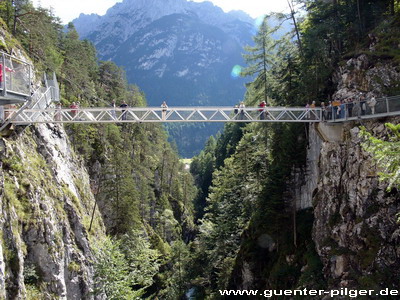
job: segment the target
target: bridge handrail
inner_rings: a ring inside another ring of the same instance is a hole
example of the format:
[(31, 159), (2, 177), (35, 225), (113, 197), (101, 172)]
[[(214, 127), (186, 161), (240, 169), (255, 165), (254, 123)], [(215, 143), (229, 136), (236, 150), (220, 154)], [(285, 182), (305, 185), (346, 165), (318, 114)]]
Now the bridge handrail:
[[(334, 106), (324, 110), (320, 107), (313, 108), (299, 107), (251, 107), (239, 108), (228, 106), (219, 107), (199, 106), (192, 107), (184, 106), (171, 106), (166, 109), (161, 107), (88, 107), (73, 108), (69, 107), (45, 108), (33, 105), (31, 109), (26, 108), (13, 123), (18, 124), (41, 123), (98, 123), (121, 122), (243, 122), (319, 122), (323, 121), (332, 122), (342, 122), (359, 118), (364, 119), (400, 115), (400, 96), (378, 98), (373, 110), (367, 103), (357, 101), (347, 104), (342, 104), (339, 106)], [(354, 107), (358, 109), (351, 109)], [(354, 114), (358, 111), (357, 115)]]
[[(8, 126), (12, 121), (16, 120), (23, 111), (27, 109), (34, 109), (35, 106), (40, 106), (40, 103), (43, 102), (42, 99), (46, 99), (46, 105), (50, 104), (49, 103), (46, 98), (50, 92), (51, 95), (51, 87), (44, 92), (42, 92), (44, 88), (38, 88), (32, 95), (29, 101), (26, 102), (23, 106), (18, 109), (4, 109), (4, 113), (9, 116), (1, 126), (0, 128), (0, 132)], [(43, 107), (47, 109), (47, 106)], [(40, 109), (37, 110), (40, 111)]]
[[(163, 108), (155, 107), (130, 107), (122, 108), (118, 107), (114, 108), (110, 107), (86, 107), (74, 108), (64, 107), (60, 109), (63, 111), (77, 110), (94, 111), (114, 111), (112, 110), (119, 111), (142, 111), (146, 110), (146, 111), (150, 110), (155, 111), (163, 111)], [(196, 110), (205, 111), (217, 111), (215, 110), (224, 111), (234, 111), (236, 108), (228, 107), (200, 107), (202, 106), (196, 107), (188, 107), (172, 106), (165, 110), (172, 111), (170, 110), (183, 111), (192, 111)], [(320, 111), (321, 109), (320, 107), (307, 109), (303, 107), (270, 107), (268, 108), (264, 108), (264, 111), (280, 111), (284, 110), (293, 111)], [(253, 107), (248, 107), (244, 108), (237, 109), (239, 110), (250, 111), (260, 111), (261, 108)], [(55, 108), (48, 108), (47, 111), (55, 110)], [(5, 109), (8, 111), (12, 111), (16, 109)], [(28, 109), (31, 111), (35, 111), (35, 109)], [(41, 111), (41, 109), (36, 109), (36, 111)]]
[(0, 52), (0, 66), (2, 74), (0, 81), (0, 85), (1, 95), (5, 96), (9, 93), (28, 97), (30, 96), (31, 80), (31, 64), (23, 60), (19, 59), (4, 52)]

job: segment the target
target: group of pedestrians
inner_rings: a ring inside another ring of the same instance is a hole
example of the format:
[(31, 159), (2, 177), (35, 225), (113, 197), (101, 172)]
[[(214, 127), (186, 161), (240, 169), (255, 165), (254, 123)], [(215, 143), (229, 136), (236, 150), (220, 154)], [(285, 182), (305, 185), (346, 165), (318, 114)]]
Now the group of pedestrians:
[[(111, 107), (110, 113), (111, 117), (115, 120), (118, 120), (116, 111), (118, 107), (120, 111), (121, 111), (120, 119), (123, 121), (127, 120), (127, 116), (128, 116), (127, 112), (128, 104), (124, 101), (118, 106), (115, 100), (112, 100), (112, 101), (109, 106)], [(70, 115), (73, 119), (76, 118), (79, 112), (80, 108), (80, 103), (78, 102), (73, 102), (69, 105), (68, 109), (69, 108)], [(55, 121), (61, 121), (62, 119), (62, 107), (60, 103), (57, 103), (55, 109), (55, 113), (54, 117)], [(164, 102), (161, 105), (162, 110), (162, 114), (161, 116), (162, 120), (166, 120), (166, 116), (168, 108), (166, 101), (162, 101)]]
[(244, 120), (245, 118), (245, 105), (243, 101), (239, 103), (239, 105), (236, 104), (234, 107), (234, 110), (235, 118), (240, 120)]
[[(120, 109), (121, 107), (121, 120), (127, 120), (127, 115), (126, 110), (128, 107), (128, 103), (127, 105), (126, 101), (123, 101), (119, 106)], [(117, 119), (116, 112), (116, 108), (117, 106), (115, 100), (112, 100), (112, 101), (110, 105), (113, 109), (111, 111), (111, 115), (113, 119)]]
[[(356, 97), (343, 100), (336, 99), (325, 104), (325, 102), (321, 102), (322, 120), (333, 120), (354, 117), (359, 117), (366, 114), (368, 108), (368, 113), (375, 114), (375, 108), (377, 101), (374, 96), (368, 99), (362, 94), (361, 94)], [(123, 121), (127, 120), (127, 112), (128, 104), (124, 100), (118, 107), (114, 99), (110, 105), (113, 109), (111, 111), (111, 117), (117, 121), (116, 108), (119, 107), (121, 112), (121, 120)], [(246, 120), (246, 107), (243, 101), (234, 106), (235, 119), (240, 120)], [(266, 120), (268, 117), (267, 105), (266, 101), (261, 101), (258, 105), (258, 115), (260, 120)], [(69, 106), (72, 118), (75, 118), (79, 111), (80, 106), (79, 102), (71, 102), (73, 103)], [(312, 104), (307, 103), (305, 107), (309, 110), (306, 116), (310, 119), (317, 116), (316, 114), (312, 114), (312, 109), (317, 108), (316, 101), (312, 101)], [(165, 121), (166, 119), (168, 108), (166, 101), (163, 101), (161, 105), (161, 120)], [(61, 121), (61, 105), (57, 103), (55, 119), (57, 121)]]
[[(377, 102), (376, 98), (373, 96), (367, 99), (364, 94), (360, 93), (357, 97), (345, 99), (344, 100), (336, 99), (325, 104), (325, 102), (321, 102), (322, 120), (333, 120), (347, 118), (356, 117), (360, 117), (367, 114), (375, 114), (375, 110)], [(311, 105), (306, 103), (306, 108), (312, 109), (316, 107), (315, 101), (313, 101)]]
[[(246, 107), (243, 101), (236, 105), (234, 107), (234, 111), (235, 119), (240, 120), (244, 120), (249, 118), (245, 116), (245, 109)], [(258, 115), (260, 120), (264, 120), (267, 119), (267, 115), (268, 113), (266, 107), (267, 109), (267, 105), (266, 101), (261, 101), (258, 105)]]

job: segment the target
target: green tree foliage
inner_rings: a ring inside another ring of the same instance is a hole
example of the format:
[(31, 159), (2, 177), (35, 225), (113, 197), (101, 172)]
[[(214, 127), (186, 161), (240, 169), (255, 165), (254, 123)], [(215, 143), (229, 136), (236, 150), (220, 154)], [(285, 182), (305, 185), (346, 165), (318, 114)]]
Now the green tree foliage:
[(98, 241), (98, 245), (94, 248), (95, 262), (95, 285), (96, 287), (95, 294), (99, 295), (104, 293), (108, 299), (134, 299), (143, 293), (137, 292), (133, 292), (131, 288), (133, 281), (129, 272), (129, 265), (123, 253), (121, 252), (120, 247), (121, 242), (109, 238), (105, 238), (104, 240)]
[(137, 232), (131, 232), (130, 236), (126, 235), (119, 240), (106, 237), (103, 240), (93, 241), (95, 245), (94, 250), (95, 259), (94, 263), (95, 277), (95, 294), (99, 295), (103, 294), (107, 296), (107, 299), (137, 299), (143, 295), (146, 287), (153, 285), (153, 276), (158, 272), (160, 264), (158, 260), (159, 255), (157, 251), (150, 248), (150, 243)]
[(227, 123), (224, 127), (224, 131), (217, 137), (216, 141), (214, 137), (210, 137), (204, 150), (197, 156), (193, 158), (190, 168), (190, 172), (194, 175), (196, 185), (198, 188), (198, 192), (194, 202), (196, 214), (196, 219), (201, 219), (204, 214), (204, 209), (206, 205), (206, 199), (209, 193), (209, 188), (210, 188), (214, 171), (223, 166), (225, 159), (231, 156), (235, 152), (237, 144), (238, 144), (243, 134), (242, 131), (244, 124), (238, 123)]
[(79, 36), (73, 24), (69, 22), (68, 26), (68, 30), (61, 40), (61, 46), (63, 53), (64, 59), (61, 72), (61, 87), (63, 90), (63, 94), (68, 99), (78, 101), (86, 100), (86, 104), (88, 104), (89, 99), (93, 98), (95, 94), (92, 83), (96, 79), (98, 70), (96, 55), (93, 45), (86, 41), (79, 40)]
[(268, 152), (264, 147), (267, 131), (261, 126), (249, 126), (236, 148), (236, 152), (224, 161), (224, 166), (214, 172), (212, 184), (207, 201), (206, 213), (201, 221), (194, 261), (194, 268), (199, 271), (193, 274), (195, 282), (199, 284), (200, 288), (205, 289), (209, 292), (227, 287), (230, 272), (233, 267), (232, 263), (238, 252), (241, 240), (241, 235), (247, 227), (254, 207), (261, 190), (260, 180), (266, 176), (268, 163)]
[[(0, 2), (0, 16), (8, 26), (9, 29), (25, 48), (35, 63), (37, 68), (42, 71), (50, 70), (59, 72), (62, 61), (62, 56), (58, 49), (59, 37), (62, 31), (62, 27), (58, 18), (53, 16), (49, 10), (41, 8), (35, 9), (32, 5), (30, 1), (17, 1), (5, 0)], [(12, 51), (11, 47), (7, 51)]]
[(246, 46), (245, 50), (247, 53), (243, 55), (244, 59), (249, 66), (242, 71), (242, 76), (255, 76), (255, 79), (252, 83), (255, 89), (256, 97), (268, 102), (269, 78), (268, 71), (274, 62), (274, 42), (270, 35), (271, 31), (268, 25), (268, 17), (265, 17), (257, 33), (253, 38), (255, 45), (253, 46)]
[[(175, 276), (174, 269), (185, 269), (186, 247), (184, 243), (192, 239), (195, 231), (192, 201), (196, 192), (192, 176), (180, 161), (175, 149), (167, 142), (167, 135), (161, 126), (154, 124), (120, 124), (92, 125), (73, 124), (66, 127), (72, 146), (86, 165), (90, 173), (93, 191), (108, 234), (113, 237), (99, 242), (94, 250), (97, 292), (106, 295), (108, 299), (135, 299), (144, 295), (151, 298), (160, 295), (167, 295), (171, 289), (178, 297), (185, 291), (184, 276), (179, 277)], [(71, 22), (64, 31), (58, 19), (47, 10), (41, 8), (36, 9), (27, 1), (0, 1), (0, 15), (12, 30), (14, 23), (17, 19), (15, 34), (41, 71), (55, 72), (61, 88), (61, 98), (63, 106), (69, 106), (74, 100), (84, 107), (97, 106), (107, 106), (115, 99), (117, 106), (125, 100), (129, 106), (146, 106), (145, 97), (138, 87), (127, 83), (124, 71), (112, 62), (98, 62), (93, 44), (81, 39)], [(174, 251), (179, 248), (182, 256), (177, 260)], [(12, 48), (11, 44), (6, 47), (9, 52)]]
[(371, 153), (376, 161), (381, 170), (378, 174), (382, 180), (386, 180), (389, 184), (389, 190), (393, 187), (398, 187), (400, 184), (400, 124), (394, 125), (396, 124), (386, 123), (386, 127), (390, 130), (391, 134), (389, 135), (387, 140), (375, 137), (363, 127), (360, 133), (366, 140), (363, 144), (363, 148), (367, 151)]

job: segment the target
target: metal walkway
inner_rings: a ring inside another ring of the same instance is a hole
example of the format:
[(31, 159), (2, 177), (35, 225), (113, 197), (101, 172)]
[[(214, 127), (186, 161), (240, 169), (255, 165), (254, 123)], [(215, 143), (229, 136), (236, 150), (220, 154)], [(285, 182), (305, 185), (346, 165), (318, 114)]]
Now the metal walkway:
[(29, 100), (31, 95), (31, 86), (32, 74), (33, 70), (31, 64), (8, 54), (0, 51), (0, 105), (3, 105), (19, 103), (23, 103)]
[[(321, 121), (321, 109), (316, 109), (308, 110), (304, 108), (292, 107), (270, 107), (263, 111), (259, 111), (259, 108), (248, 108), (235, 110), (233, 107), (174, 107), (164, 111), (160, 108), (148, 107), (133, 107), (124, 109), (118, 108), (86, 108), (74, 109), (70, 108), (66, 109), (49, 108), (45, 109), (25, 109), (10, 122), (14, 124), (24, 125), (34, 123), (128, 123), (137, 122), (135, 123), (157, 122), (161, 123), (166, 122), (317, 122)], [(13, 110), (6, 110), (7, 114), (11, 116), (16, 112)]]
[(396, 96), (377, 99), (375, 106), (371, 107), (365, 103), (356, 102), (349, 104), (345, 104), (340, 107), (333, 107), (330, 111), (319, 108), (289, 107), (266, 107), (263, 111), (258, 108), (251, 108), (237, 109), (230, 107), (169, 107), (166, 111), (161, 108), (149, 107), (113, 108), (106, 108), (102, 107), (94, 108), (81, 108), (77, 109), (69, 108), (37, 108), (39, 107), (26, 108), (16, 114), (17, 111), (12, 109), (5, 110), (6, 115), (8, 115), (11, 123), (18, 125), (25, 125), (35, 123), (136, 123), (157, 122), (161, 123), (168, 122), (305, 122), (309, 123), (325, 121), (330, 122), (341, 122), (359, 119), (366, 119), (400, 115), (400, 96)]

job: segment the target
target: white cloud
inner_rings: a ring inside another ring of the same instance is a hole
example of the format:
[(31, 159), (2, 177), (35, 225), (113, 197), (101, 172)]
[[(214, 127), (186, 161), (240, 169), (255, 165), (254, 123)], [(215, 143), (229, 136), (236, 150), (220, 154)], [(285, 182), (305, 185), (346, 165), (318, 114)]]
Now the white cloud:
[(226, 13), (232, 10), (240, 10), (244, 11), (254, 18), (258, 17), (262, 15), (267, 14), (271, 12), (281, 12), (287, 10), (288, 8), (287, 2), (284, 0), (190, 0), (196, 2), (202, 2), (206, 1), (213, 2), (217, 6), (221, 7)]
[[(39, 5), (46, 8), (52, 8), (54, 15), (60, 17), (63, 23), (65, 24), (78, 17), (80, 13), (90, 14), (91, 13), (95, 13), (100, 15), (104, 15), (108, 9), (118, 2), (122, 2), (122, 0), (42, 0), (33, 0), (33, 4), (37, 7)], [(273, 11), (279, 12), (287, 10), (287, 3), (283, 0), (190, 0), (196, 2), (200, 2), (209, 1), (220, 7), (227, 12), (231, 10), (241, 10), (246, 12), (251, 16), (255, 18)]]
[(122, 2), (122, 0), (64, 0), (32, 0), (35, 7), (39, 6), (46, 8), (52, 8), (54, 15), (60, 17), (63, 23), (67, 23), (78, 17), (80, 13), (90, 14), (95, 13), (100, 15), (104, 15), (108, 8), (112, 7), (116, 2)]

